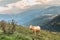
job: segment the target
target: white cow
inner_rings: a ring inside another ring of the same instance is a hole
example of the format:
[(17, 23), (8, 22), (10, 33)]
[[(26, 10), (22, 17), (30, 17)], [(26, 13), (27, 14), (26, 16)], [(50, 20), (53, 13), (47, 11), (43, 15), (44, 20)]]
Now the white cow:
[(34, 26), (30, 25), (29, 29), (30, 27), (30, 31), (31, 30), (34, 32), (40, 32), (41, 29), (40, 26)]

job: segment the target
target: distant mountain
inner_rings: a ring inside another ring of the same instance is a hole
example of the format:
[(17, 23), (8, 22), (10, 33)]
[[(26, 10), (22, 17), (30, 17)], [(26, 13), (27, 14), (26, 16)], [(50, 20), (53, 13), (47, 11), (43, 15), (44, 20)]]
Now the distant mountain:
[(29, 25), (27, 26), (32, 25), (34, 25), (39, 26), (37, 25), (41, 26), (46, 22), (52, 20), (53, 19), (55, 15), (51, 16), (53, 15), (48, 16), (50, 15), (43, 15), (45, 16), (41, 16), (34, 18), (36, 19), (33, 19), (28, 22), (23, 24), (24, 25)]
[(53, 31), (57, 31), (60, 32), (60, 15), (56, 16), (55, 18), (48, 22), (47, 23), (47, 24), (43, 26), (45, 26), (47, 30)]
[(43, 14), (47, 13), (48, 14), (60, 14), (60, 6), (54, 6), (50, 7), (42, 11)]
[[(34, 25), (39, 25), (39, 23), (41, 24), (47, 20), (50, 20), (53, 19), (55, 16), (60, 14), (60, 6), (51, 6), (51, 5), (44, 5), (44, 6), (43, 5), (36, 5), (31, 7), (31, 8), (29, 8), (22, 12), (17, 14), (15, 14), (13, 15), (13, 14), (0, 14), (0, 20), (6, 20), (6, 21), (11, 20), (11, 17), (13, 17), (14, 19), (17, 20), (17, 23), (21, 25), (26, 25), (26, 24), (29, 25), (30, 23)], [(35, 21), (36, 21), (36, 22)], [(35, 22), (35, 23), (34, 22)], [(34, 24), (33, 24), (34, 23)]]
[[(23, 26), (24, 24), (30, 24), (30, 23), (32, 20), (36, 20), (37, 22), (38, 20), (35, 19), (38, 19), (39, 16), (40, 16), (40, 18), (43, 18), (42, 16), (46, 16), (46, 20), (48, 17), (51, 17), (54, 18), (53, 16), (55, 16), (60, 14), (60, 6), (49, 6), (47, 7), (46, 5), (45, 7), (42, 8), (39, 8), (39, 7), (33, 7), (25, 11), (26, 11), (21, 13), (22, 15), (19, 16), (23, 16), (23, 20), (25, 20), (26, 22), (23, 23)], [(41, 19), (39, 19), (40, 21)], [(32, 22), (31, 24), (33, 24)], [(35, 23), (38, 24), (38, 23)], [(29, 20), (27, 21), (27, 20)], [(37, 17), (37, 18), (36, 18)], [(44, 18), (45, 19), (45, 18)]]

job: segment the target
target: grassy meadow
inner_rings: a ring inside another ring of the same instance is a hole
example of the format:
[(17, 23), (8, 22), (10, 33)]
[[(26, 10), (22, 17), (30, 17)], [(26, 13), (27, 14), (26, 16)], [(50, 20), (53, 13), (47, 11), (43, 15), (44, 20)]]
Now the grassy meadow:
[(41, 30), (41, 32), (37, 33), (36, 37), (33, 32), (32, 34), (32, 31), (28, 29), (30, 28), (20, 26), (19, 28), (17, 25), (16, 30), (14, 33), (15, 34), (5, 34), (1, 31), (3, 30), (0, 30), (0, 40), (31, 40), (35, 39), (40, 40), (60, 40), (60, 32), (53, 32), (45, 30)]
[(60, 32), (54, 32), (46, 30), (42, 30), (38, 33), (36, 33), (36, 36), (29, 28), (29, 27), (19, 25), (15, 24), (14, 25), (13, 19), (11, 23), (7, 23), (3, 21), (0, 22), (0, 40), (60, 40)]

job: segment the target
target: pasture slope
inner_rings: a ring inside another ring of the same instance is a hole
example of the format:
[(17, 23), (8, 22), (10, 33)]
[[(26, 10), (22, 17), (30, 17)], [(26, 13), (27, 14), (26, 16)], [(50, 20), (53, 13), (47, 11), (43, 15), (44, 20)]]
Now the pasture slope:
[(29, 30), (29, 28), (27, 27), (19, 26), (21, 27), (17, 26), (16, 25), (16, 30), (14, 34), (6, 34), (2, 33), (2, 30), (0, 28), (0, 40), (30, 40), (34, 39), (41, 40), (60, 40), (60, 32), (54, 32), (46, 30), (41, 30), (41, 32), (37, 33), (37, 36), (33, 35), (35, 34), (31, 32), (33, 31)]

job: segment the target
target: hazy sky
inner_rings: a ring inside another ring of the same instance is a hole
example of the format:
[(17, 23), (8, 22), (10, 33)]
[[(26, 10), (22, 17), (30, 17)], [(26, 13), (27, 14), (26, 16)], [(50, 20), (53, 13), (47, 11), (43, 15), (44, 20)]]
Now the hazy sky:
[(13, 13), (11, 14), (16, 13), (14, 14), (21, 12), (26, 9), (31, 7), (35, 5), (60, 5), (60, 0), (0, 0), (0, 14), (8, 14), (6, 13), (10, 14)]

